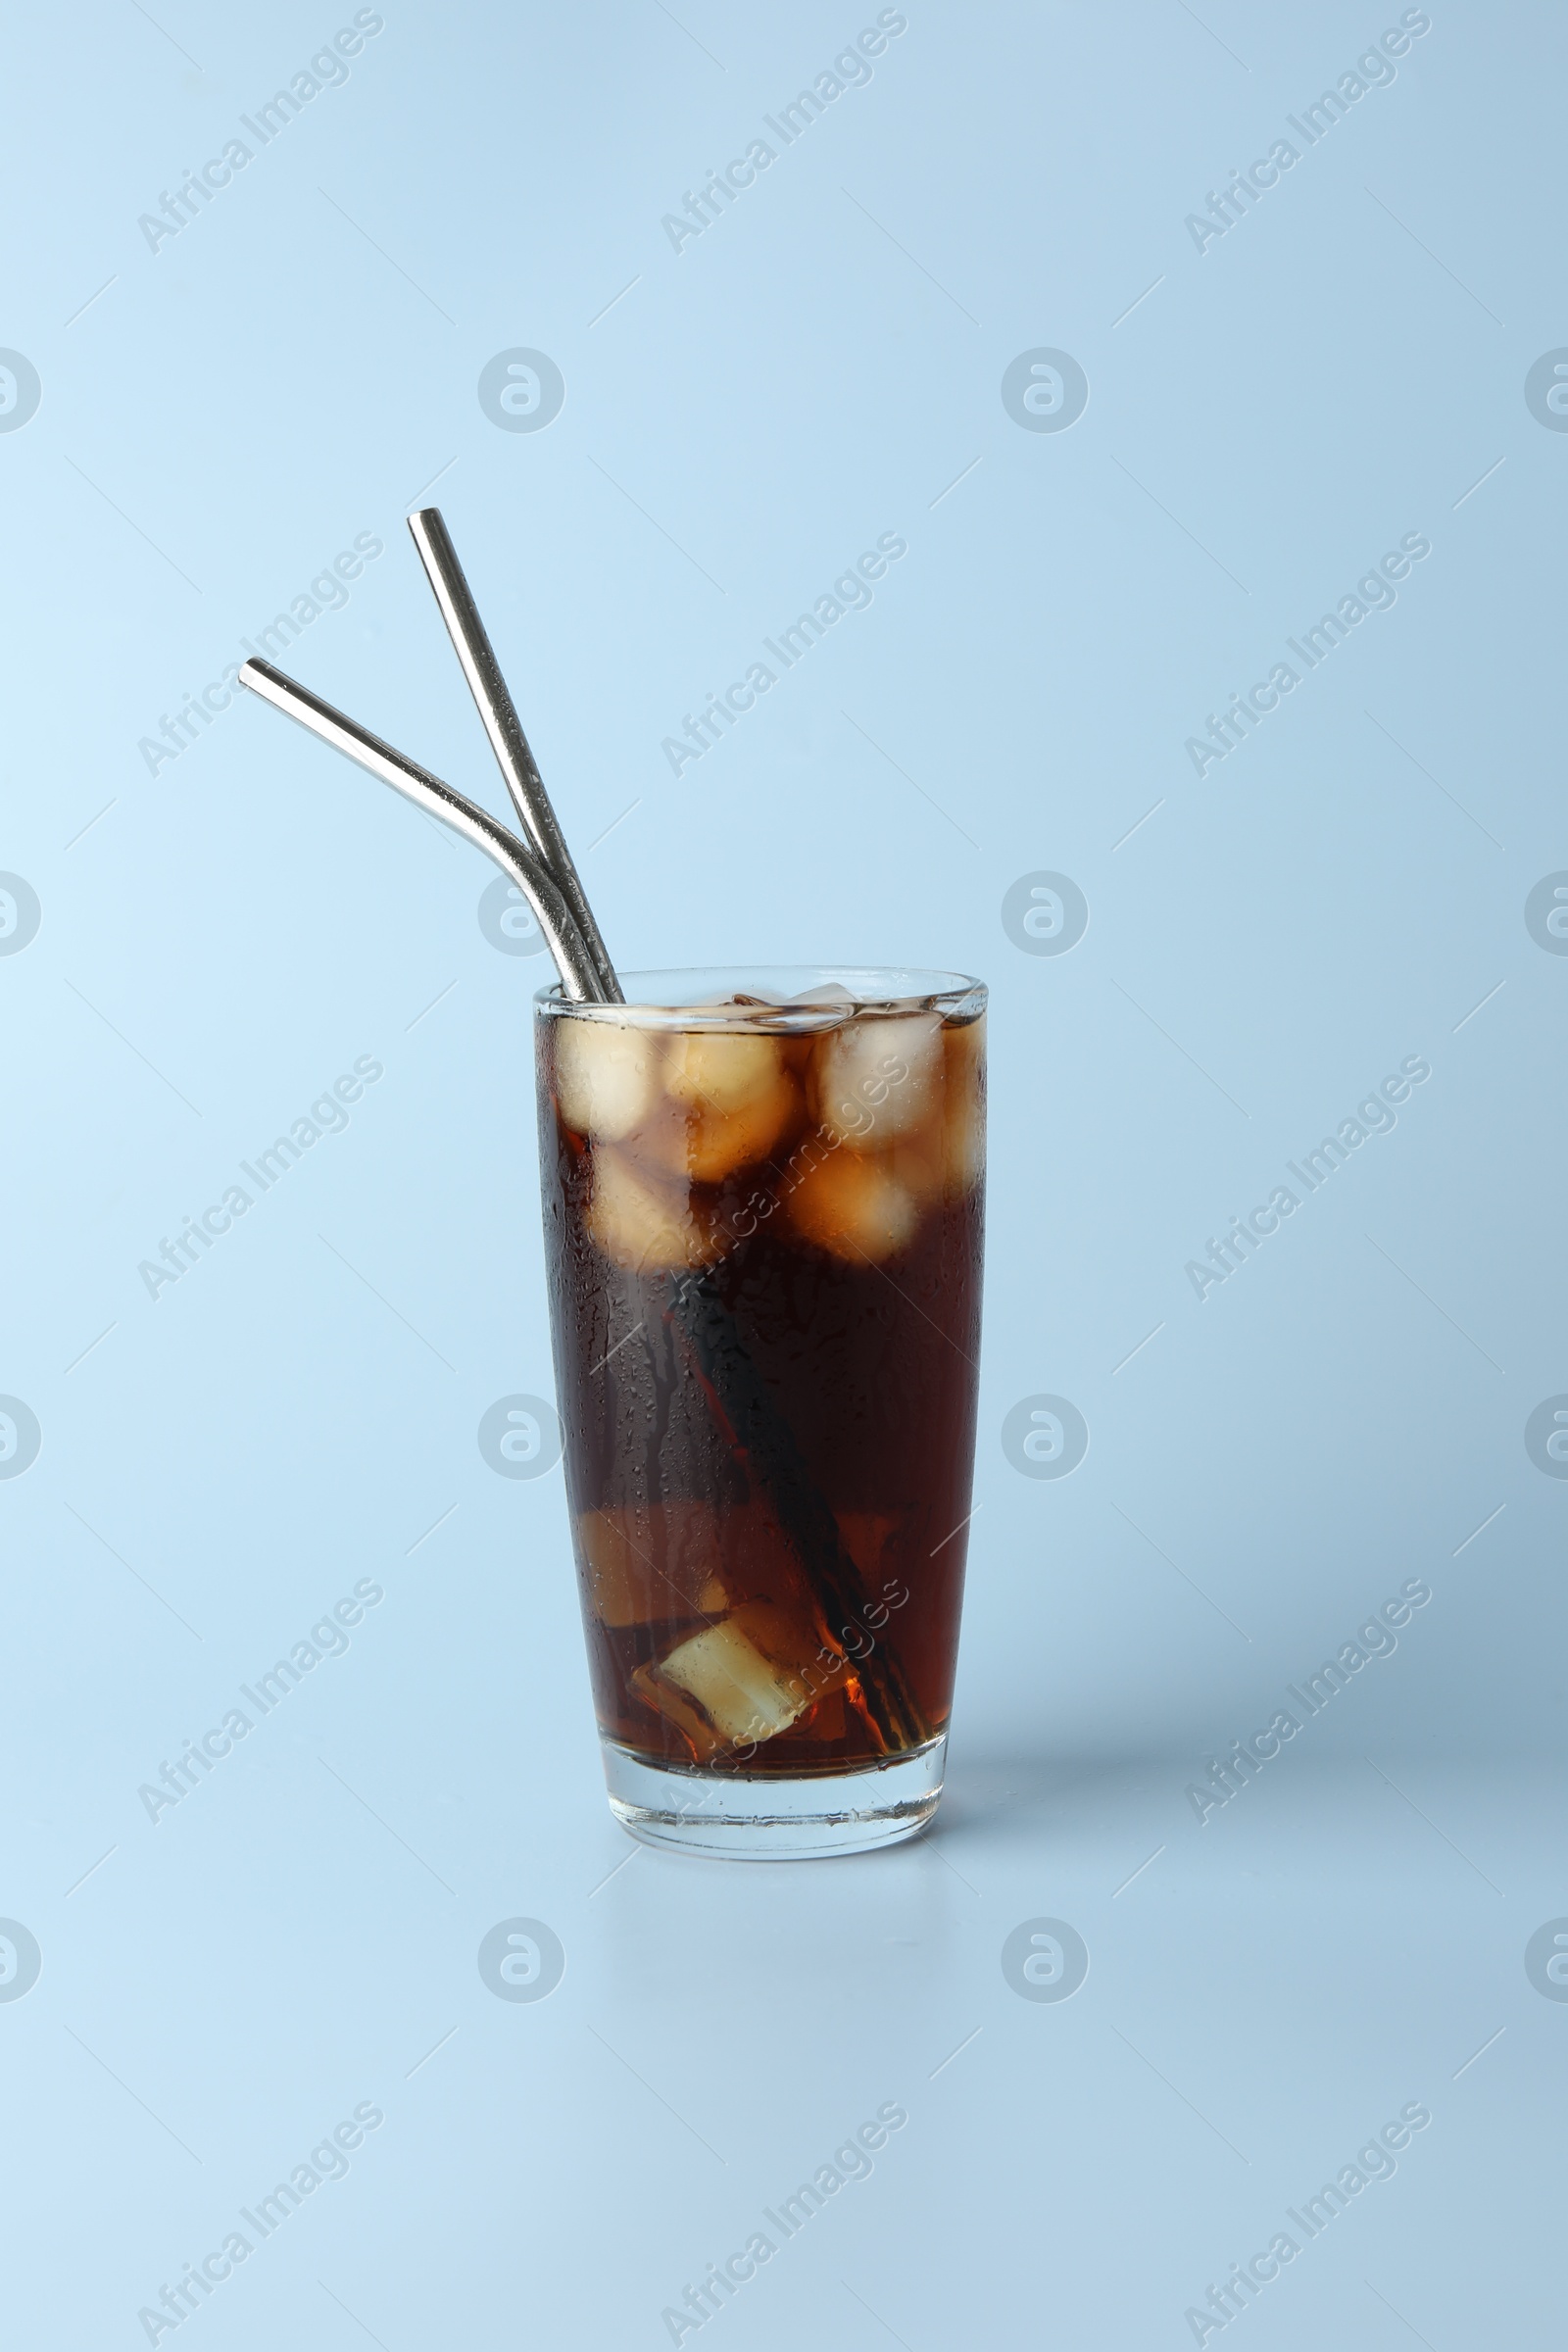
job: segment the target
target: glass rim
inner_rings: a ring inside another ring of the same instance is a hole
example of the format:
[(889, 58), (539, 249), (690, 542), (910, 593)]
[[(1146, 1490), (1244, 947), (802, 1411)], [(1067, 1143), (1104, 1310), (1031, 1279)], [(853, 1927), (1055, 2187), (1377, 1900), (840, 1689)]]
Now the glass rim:
[[(971, 1023), (985, 1011), (990, 991), (982, 980), (964, 974), (922, 967), (820, 964), (672, 967), (620, 973), (624, 1004), (568, 1001), (559, 980), (536, 992), (533, 1001), (541, 1018), (581, 1018), (616, 1026), (675, 1030), (813, 1032), (837, 1026), (855, 1016), (890, 1017), (935, 1011), (953, 1023)], [(736, 993), (760, 1001), (743, 1004), (714, 1001)]]

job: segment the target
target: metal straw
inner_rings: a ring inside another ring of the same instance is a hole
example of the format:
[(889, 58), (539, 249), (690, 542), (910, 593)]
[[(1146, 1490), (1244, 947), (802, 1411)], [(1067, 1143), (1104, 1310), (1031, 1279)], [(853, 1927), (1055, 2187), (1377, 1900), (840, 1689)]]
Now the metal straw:
[(609, 1001), (598, 970), (559, 884), (541, 859), (487, 811), (265, 661), (251, 659), (238, 669), (241, 683), (485, 852), (516, 885), (530, 905), (571, 1001), (597, 1003)]
[(623, 996), (496, 657), (439, 509), (433, 507), (411, 514), (407, 522), (520, 822), (558, 885), (595, 965), (607, 1000), (623, 1003)]

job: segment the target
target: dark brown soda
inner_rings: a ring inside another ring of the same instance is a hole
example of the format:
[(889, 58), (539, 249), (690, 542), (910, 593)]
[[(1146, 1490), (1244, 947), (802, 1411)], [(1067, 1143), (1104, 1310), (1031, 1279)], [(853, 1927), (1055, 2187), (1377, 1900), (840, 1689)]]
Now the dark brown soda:
[(824, 1035), (770, 1034), (766, 1049), (626, 1025), (610, 1041), (580, 1014), (543, 1010), (538, 1027), (544, 1222), (565, 1472), (597, 1713), (604, 1734), (654, 1764), (783, 1777), (873, 1765), (945, 1732), (951, 1710), (970, 1501), (981, 1297), (984, 1022), (853, 1014)]

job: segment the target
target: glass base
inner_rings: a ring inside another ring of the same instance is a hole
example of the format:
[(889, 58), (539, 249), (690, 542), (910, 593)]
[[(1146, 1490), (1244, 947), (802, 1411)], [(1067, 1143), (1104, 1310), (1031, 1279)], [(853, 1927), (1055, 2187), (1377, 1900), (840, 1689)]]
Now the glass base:
[(946, 1734), (883, 1764), (807, 1777), (781, 1778), (661, 1766), (607, 1739), (602, 1742), (610, 1805), (616, 1819), (640, 1841), (693, 1853), (744, 1860), (797, 1860), (866, 1851), (907, 1838), (922, 1829), (938, 1807), (944, 1780)]

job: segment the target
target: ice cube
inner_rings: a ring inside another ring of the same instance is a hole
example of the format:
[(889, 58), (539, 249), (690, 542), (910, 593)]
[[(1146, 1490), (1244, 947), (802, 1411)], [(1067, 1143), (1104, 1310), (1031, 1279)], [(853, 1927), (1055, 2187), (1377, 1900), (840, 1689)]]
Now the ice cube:
[[(913, 1133), (890, 1138), (879, 1153), (874, 1151), (868, 1155), (877, 1160), (884, 1172), (906, 1190), (919, 1208), (943, 1197), (946, 1183), (945, 1134), (938, 1116)], [(852, 1145), (842, 1148), (853, 1152)]]
[(841, 1150), (816, 1165), (785, 1196), (788, 1215), (797, 1232), (820, 1248), (849, 1262), (881, 1262), (911, 1241), (919, 1218), (915, 1195), (878, 1159)]
[(655, 1096), (662, 1044), (656, 1034), (625, 1024), (566, 1016), (556, 1022), (556, 1091), (563, 1118), (569, 1127), (598, 1141), (616, 1142), (628, 1135), (643, 1119)]
[(767, 1092), (779, 1080), (781, 1065), (777, 1042), (766, 1034), (692, 1031), (676, 1035), (670, 1043), (663, 1073), (664, 1088), (680, 1103), (722, 1112), (737, 1111)]
[(881, 1139), (914, 1130), (930, 1116), (937, 1101), (942, 1060), (942, 1020), (937, 1013), (919, 1013), (886, 1018), (856, 1018), (828, 1033), (816, 1046), (813, 1073), (813, 1110), (824, 1130), (836, 1138)]
[(630, 1144), (638, 1155), (683, 1181), (716, 1185), (736, 1172), (771, 1155), (803, 1116), (802, 1099), (797, 1084), (778, 1068), (760, 1090), (734, 1109), (719, 1109), (700, 1101), (686, 1105), (664, 1095)]
[[(819, 1667), (808, 1676), (805, 1669), (820, 1652), (816, 1638), (787, 1611), (765, 1602), (749, 1602), (680, 1642), (657, 1665), (640, 1667), (630, 1679), (639, 1695), (679, 1728), (691, 1742), (701, 1762), (724, 1749), (749, 1747), (779, 1736), (808, 1712), (827, 1684)], [(841, 1656), (833, 1661), (840, 1681), (846, 1670)]]
[(643, 1273), (679, 1266), (694, 1267), (709, 1263), (722, 1251), (722, 1236), (709, 1220), (700, 1216), (688, 1200), (671, 1197), (612, 1147), (600, 1146), (592, 1155), (591, 1194), (585, 1223), (591, 1240), (614, 1264)]
[(811, 1615), (796, 1552), (766, 1503), (756, 1495), (720, 1502), (708, 1495), (609, 1504), (581, 1512), (577, 1521), (577, 1544), (590, 1603), (601, 1623), (620, 1627), (697, 1615), (721, 1616), (730, 1608), (759, 1598), (791, 1605), (802, 1618)]
[(951, 1200), (963, 1197), (984, 1171), (986, 1136), (985, 1056), (985, 1015), (975, 1021), (946, 1029), (943, 1120), (943, 1186)]
[(715, 1185), (737, 1171), (771, 1155), (801, 1117), (802, 1105), (798, 1088), (780, 1073), (766, 1089), (731, 1112), (697, 1110), (688, 1123), (685, 1139), (684, 1165), (698, 1182)]
[(721, 1616), (731, 1600), (723, 1580), (718, 1525), (712, 1506), (693, 1500), (608, 1506), (581, 1512), (576, 1527), (592, 1611), (602, 1624), (617, 1628), (694, 1614)]
[(901, 1516), (887, 1513), (842, 1512), (837, 1515), (840, 1533), (867, 1590), (874, 1592), (879, 1589), (884, 1573), (884, 1556), (892, 1539), (902, 1524)]

